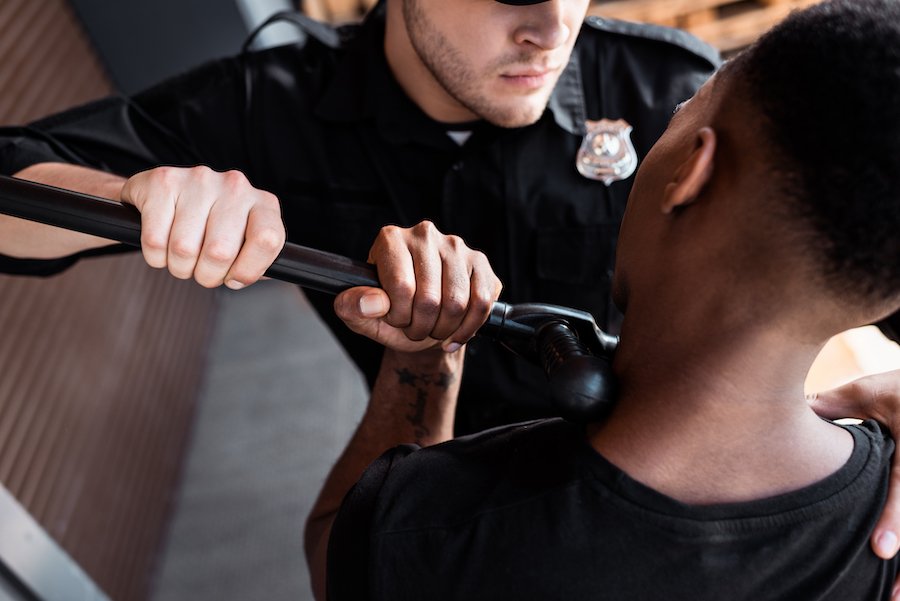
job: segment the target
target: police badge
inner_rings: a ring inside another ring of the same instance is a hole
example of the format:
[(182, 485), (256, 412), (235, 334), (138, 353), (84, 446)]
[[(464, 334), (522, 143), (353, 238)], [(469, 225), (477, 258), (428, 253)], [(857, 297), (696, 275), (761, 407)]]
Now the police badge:
[(585, 121), (587, 132), (578, 152), (576, 160), (577, 170), (587, 178), (601, 181), (607, 186), (616, 181), (624, 180), (633, 174), (637, 165), (637, 155), (630, 137), (632, 126), (622, 119), (616, 120), (603, 119), (599, 121)]

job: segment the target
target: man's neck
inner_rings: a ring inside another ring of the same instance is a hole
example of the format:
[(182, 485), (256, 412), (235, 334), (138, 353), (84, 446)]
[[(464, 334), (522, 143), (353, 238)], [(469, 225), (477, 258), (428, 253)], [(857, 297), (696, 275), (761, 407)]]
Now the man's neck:
[(777, 328), (764, 325), (733, 328), (706, 319), (702, 331), (680, 326), (669, 316), (661, 316), (658, 325), (639, 313), (626, 316), (615, 367), (621, 388), (620, 399), (610, 418), (590, 429), (590, 442), (601, 454), (640, 482), (684, 502), (698, 504), (745, 501), (783, 493), (814, 483), (842, 467), (852, 451), (852, 438), (849, 433), (818, 418), (806, 405), (803, 386), (808, 369), (822, 345), (797, 341)]
[(387, 62), (392, 75), (406, 95), (427, 115), (435, 121), (447, 123), (469, 122), (479, 118), (451, 96), (435, 78), (419, 57), (412, 44), (407, 31), (400, 2), (388, 2), (386, 7), (385, 36), (384, 49)]

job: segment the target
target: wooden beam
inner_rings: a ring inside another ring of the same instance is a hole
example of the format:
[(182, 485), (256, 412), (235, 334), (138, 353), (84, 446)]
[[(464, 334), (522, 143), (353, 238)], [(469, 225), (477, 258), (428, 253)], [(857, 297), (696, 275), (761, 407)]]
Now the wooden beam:
[(639, 22), (660, 23), (675, 20), (684, 15), (702, 10), (718, 8), (724, 4), (728, 4), (737, 0), (609, 0), (592, 3), (587, 14)]
[(776, 3), (739, 14), (723, 18), (713, 22), (689, 28), (690, 32), (724, 52), (735, 50), (748, 45), (770, 28), (782, 20), (793, 10), (810, 6), (822, 0), (781, 0)]
[(677, 26), (690, 32), (724, 52), (732, 51), (750, 44), (759, 36), (788, 15), (790, 11), (817, 3), (822, 0), (605, 0), (593, 2), (588, 14), (632, 21)]

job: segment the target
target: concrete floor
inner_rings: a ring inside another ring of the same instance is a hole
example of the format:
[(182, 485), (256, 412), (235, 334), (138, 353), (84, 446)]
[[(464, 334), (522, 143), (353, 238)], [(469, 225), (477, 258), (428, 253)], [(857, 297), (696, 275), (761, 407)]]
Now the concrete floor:
[(303, 601), (311, 598), (302, 542), (302, 526), (324, 477), (360, 419), (367, 398), (362, 377), (334, 341), (295, 286), (269, 280), (239, 292), (221, 290), (221, 302), (210, 353), (207, 380), (201, 398), (173, 520), (157, 577), (152, 601)]

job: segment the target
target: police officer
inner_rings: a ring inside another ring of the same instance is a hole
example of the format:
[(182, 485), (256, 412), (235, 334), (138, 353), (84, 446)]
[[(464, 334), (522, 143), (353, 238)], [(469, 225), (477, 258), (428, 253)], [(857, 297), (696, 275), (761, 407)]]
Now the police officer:
[[(675, 105), (692, 94), (718, 64), (714, 50), (679, 31), (585, 17), (589, 0), (439, 2), (435, 0), (388, 0), (378, 5), (361, 25), (333, 30), (296, 16), (308, 34), (306, 42), (215, 62), (129, 99), (108, 99), (20, 129), (6, 129), (1, 142), (2, 172), (117, 199), (136, 205), (143, 214), (143, 251), (148, 263), (207, 286), (243, 287), (256, 281), (281, 249), (285, 227), (289, 240), (364, 260), (382, 225), (412, 226), (425, 219), (486, 253), (504, 285), (507, 302), (538, 301), (571, 306), (593, 312), (602, 326), (615, 330), (617, 317), (607, 294), (615, 238), (635, 163), (664, 129)], [(476, 339), (468, 352), (479, 357), (467, 367), (459, 424), (462, 432), (546, 413), (544, 375), (487, 342)], [(41, 264), (5, 261), (6, 270), (51, 272), (109, 242), (6, 219), (0, 225), (0, 253), (25, 258), (55, 258)], [(374, 377), (382, 349), (349, 333), (333, 316), (331, 298), (310, 292), (309, 299), (371, 381)], [(393, 320), (409, 323), (412, 338), (435, 332), (434, 293), (401, 290), (398, 284)], [(206, 165), (200, 168), (163, 168), (159, 165)], [(419, 239), (429, 237), (428, 228), (419, 227)]]

